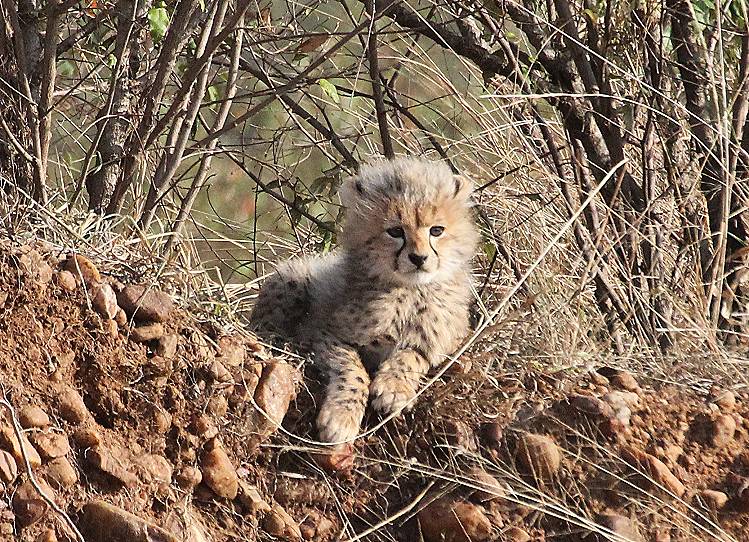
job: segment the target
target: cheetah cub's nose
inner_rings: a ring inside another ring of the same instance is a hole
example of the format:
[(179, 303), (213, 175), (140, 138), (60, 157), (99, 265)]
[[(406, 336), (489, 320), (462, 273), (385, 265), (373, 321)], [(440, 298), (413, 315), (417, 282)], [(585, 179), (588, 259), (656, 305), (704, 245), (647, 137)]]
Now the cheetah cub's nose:
[(426, 261), (427, 257), (426, 255), (419, 255), (414, 253), (410, 253), (408, 257), (409, 257), (409, 259), (417, 268), (421, 268), (425, 261)]

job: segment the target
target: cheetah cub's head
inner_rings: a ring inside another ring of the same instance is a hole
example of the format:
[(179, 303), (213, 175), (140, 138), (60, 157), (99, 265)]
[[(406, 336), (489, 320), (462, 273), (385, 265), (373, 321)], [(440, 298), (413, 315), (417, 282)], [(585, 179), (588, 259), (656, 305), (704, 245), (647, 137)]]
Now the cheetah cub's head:
[(343, 185), (340, 196), (347, 211), (341, 238), (343, 247), (356, 258), (363, 271), (379, 278), (401, 284), (421, 284), (448, 279), (457, 272), (469, 269), (469, 263), (474, 254), (478, 236), (471, 212), (472, 182), (465, 177), (454, 175), (445, 163), (416, 158), (401, 158), (389, 162), (381, 161), (362, 167), (358, 175)]

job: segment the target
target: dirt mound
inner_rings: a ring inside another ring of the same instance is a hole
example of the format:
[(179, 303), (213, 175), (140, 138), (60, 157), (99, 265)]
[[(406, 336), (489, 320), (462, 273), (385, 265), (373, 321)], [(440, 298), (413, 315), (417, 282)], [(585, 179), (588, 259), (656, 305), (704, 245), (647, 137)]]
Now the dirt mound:
[[(604, 367), (589, 374), (545, 374), (535, 369), (489, 371), (486, 356), (474, 355), (472, 367), (452, 373), (425, 392), (415, 409), (329, 456), (312, 444), (314, 416), (322, 385), (311, 368), (303, 378), (289, 361), (272, 356), (251, 335), (226, 335), (218, 326), (175, 307), (166, 285), (120, 284), (121, 277), (103, 275), (89, 259), (60, 253), (47, 246), (0, 245), (0, 538), (27, 541), (76, 540), (78, 529), (87, 541), (150, 540), (215, 541), (282, 539), (291, 540), (489, 540), (745, 540), (749, 534), (749, 396), (716, 387), (707, 398), (686, 387), (673, 385), (648, 386), (622, 370)], [(375, 417), (365, 420), (367, 427), (378, 425)]]

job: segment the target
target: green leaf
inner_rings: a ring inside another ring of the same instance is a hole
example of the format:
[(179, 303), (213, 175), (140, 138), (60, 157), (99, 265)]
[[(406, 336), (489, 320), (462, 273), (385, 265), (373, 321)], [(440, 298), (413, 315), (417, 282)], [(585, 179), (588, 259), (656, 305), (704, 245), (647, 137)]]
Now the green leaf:
[(64, 78), (71, 77), (75, 74), (76, 68), (75, 64), (68, 60), (64, 60), (57, 63), (57, 71), (58, 75)]
[(168, 12), (163, 1), (159, 1), (149, 10), (147, 15), (151, 36), (154, 42), (157, 43), (161, 41), (165, 35), (170, 21)]
[(214, 85), (212, 85), (207, 88), (207, 95), (208, 101), (213, 102), (215, 102), (219, 100), (219, 93), (218, 88)]
[(106, 63), (108, 67), (113, 69), (116, 65), (117, 61), (115, 55), (110, 53), (107, 58)]
[(318, 84), (325, 93), (332, 99), (334, 103), (339, 104), (340, 100), (336, 87), (326, 79), (318, 79)]

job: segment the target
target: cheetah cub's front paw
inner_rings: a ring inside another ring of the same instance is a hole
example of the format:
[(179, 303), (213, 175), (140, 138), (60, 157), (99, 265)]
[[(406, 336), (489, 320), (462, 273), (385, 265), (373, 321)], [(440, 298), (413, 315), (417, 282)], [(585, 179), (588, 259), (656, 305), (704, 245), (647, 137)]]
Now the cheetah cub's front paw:
[[(378, 411), (386, 415), (399, 411), (404, 408), (415, 395), (416, 391), (410, 382), (398, 376), (388, 373), (378, 373), (373, 380), (370, 386), (370, 395), (372, 406)], [(407, 407), (411, 408), (412, 404)]]
[(318, 414), (317, 421), (317, 426), (320, 440), (327, 443), (349, 441), (353, 441), (358, 434), (364, 414), (363, 410), (356, 408), (349, 404), (341, 404), (334, 401), (325, 401)]

